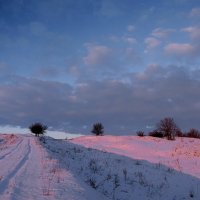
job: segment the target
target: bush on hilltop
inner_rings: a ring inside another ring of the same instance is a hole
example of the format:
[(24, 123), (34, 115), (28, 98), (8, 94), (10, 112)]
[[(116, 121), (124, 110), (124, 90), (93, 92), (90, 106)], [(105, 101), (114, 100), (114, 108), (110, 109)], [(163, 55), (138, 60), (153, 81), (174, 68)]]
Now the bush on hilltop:
[(35, 134), (35, 136), (39, 137), (39, 135), (43, 135), (47, 129), (48, 127), (47, 126), (42, 124), (43, 123), (36, 123), (32, 124), (29, 128), (31, 132)]

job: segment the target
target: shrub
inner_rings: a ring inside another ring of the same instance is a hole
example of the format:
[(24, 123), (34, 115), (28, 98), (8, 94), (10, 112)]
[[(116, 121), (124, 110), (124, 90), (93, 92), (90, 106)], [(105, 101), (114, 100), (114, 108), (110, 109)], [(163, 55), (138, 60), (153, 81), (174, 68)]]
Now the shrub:
[(187, 134), (186, 132), (186, 137), (195, 138), (200, 138), (200, 132), (196, 129), (192, 128), (192, 130), (191, 128)]
[(103, 135), (104, 131), (104, 128), (102, 124), (101, 123), (98, 123), (94, 124), (92, 129), (91, 132), (97, 136)]
[(40, 123), (35, 123), (33, 124), (29, 127), (29, 128), (31, 132), (35, 134), (35, 136), (43, 135), (47, 129), (48, 127), (47, 126)]
[(89, 181), (89, 184), (92, 188), (97, 189), (98, 188), (96, 180), (93, 178), (89, 178), (88, 183)]
[(156, 130), (155, 130), (151, 132), (149, 132), (149, 136), (155, 137), (162, 138), (164, 137), (163, 133), (160, 132)]
[(145, 131), (138, 131), (136, 132), (137, 136), (143, 137), (144, 135), (145, 137), (144, 132)]
[(180, 129), (176, 131), (176, 136), (179, 137), (184, 137), (184, 134)]

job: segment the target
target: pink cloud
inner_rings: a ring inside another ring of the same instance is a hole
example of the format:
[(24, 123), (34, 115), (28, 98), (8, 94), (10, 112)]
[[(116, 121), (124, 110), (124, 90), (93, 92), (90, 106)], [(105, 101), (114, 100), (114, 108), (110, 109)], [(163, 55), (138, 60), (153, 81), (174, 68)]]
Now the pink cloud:
[(167, 45), (164, 48), (165, 52), (170, 55), (181, 56), (192, 56), (196, 54), (197, 48), (194, 46), (190, 44), (186, 43), (181, 43), (183, 44), (177, 43), (171, 43)]
[(133, 32), (135, 30), (135, 26), (131, 25), (129, 25), (128, 24), (127, 29), (129, 32)]
[(157, 28), (152, 31), (152, 36), (159, 38), (164, 38), (171, 34), (171, 33), (175, 32), (175, 29), (169, 29)]
[(195, 7), (197, 8), (193, 8), (190, 13), (190, 16), (193, 17), (200, 17), (200, 7)]
[(83, 59), (85, 64), (90, 65), (96, 65), (104, 63), (105, 60), (109, 60), (108, 59), (110, 56), (112, 52), (111, 49), (105, 46), (101, 45), (86, 44), (88, 52), (88, 53)]
[(149, 37), (144, 40), (146, 41), (144, 41), (147, 46), (147, 49), (152, 49), (160, 45), (161, 41), (153, 37)]
[(200, 38), (200, 27), (192, 26), (191, 27), (187, 27), (181, 30), (181, 31), (189, 33), (191, 38), (195, 40), (199, 40)]

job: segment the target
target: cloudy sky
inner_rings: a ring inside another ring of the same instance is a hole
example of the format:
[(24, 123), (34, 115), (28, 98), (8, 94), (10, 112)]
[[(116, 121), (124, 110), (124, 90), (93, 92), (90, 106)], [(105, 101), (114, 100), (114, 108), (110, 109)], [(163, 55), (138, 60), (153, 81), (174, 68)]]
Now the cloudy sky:
[(104, 123), (106, 133), (115, 134), (131, 134), (138, 130), (150, 130), (162, 117), (173, 117), (179, 127), (185, 130), (192, 128), (200, 128), (199, 118), (200, 108), (200, 0), (170, 0), (166, 1), (154, 0), (39, 0), (0, 0), (0, 126), (5, 125), (27, 127), (32, 123), (38, 121), (46, 124), (53, 129), (62, 130), (73, 133), (90, 133), (91, 125), (96, 122)]

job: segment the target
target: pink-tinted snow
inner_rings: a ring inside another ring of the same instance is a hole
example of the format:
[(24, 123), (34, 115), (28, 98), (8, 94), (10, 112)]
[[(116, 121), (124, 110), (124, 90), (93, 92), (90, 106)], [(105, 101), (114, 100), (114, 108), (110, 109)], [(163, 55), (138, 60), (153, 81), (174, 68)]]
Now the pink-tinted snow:
[(135, 159), (139, 159), (146, 160), (153, 163), (159, 163), (173, 168), (181, 172), (200, 178), (200, 140), (191, 138), (178, 138), (174, 141), (169, 141), (165, 139), (155, 138), (151, 137), (127, 136), (83, 136), (70, 140), (75, 144), (79, 144), (83, 146), (105, 151), (122, 155), (130, 157)]

